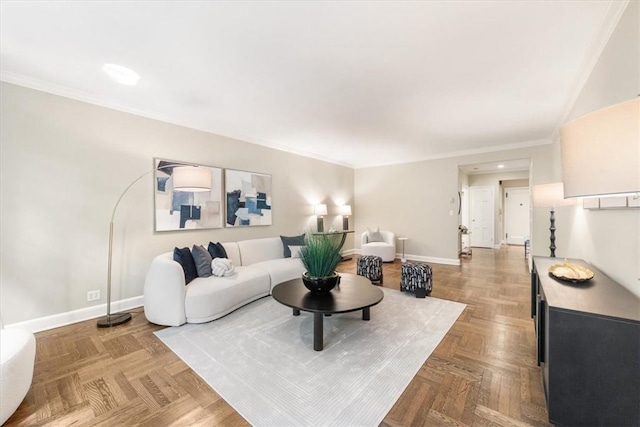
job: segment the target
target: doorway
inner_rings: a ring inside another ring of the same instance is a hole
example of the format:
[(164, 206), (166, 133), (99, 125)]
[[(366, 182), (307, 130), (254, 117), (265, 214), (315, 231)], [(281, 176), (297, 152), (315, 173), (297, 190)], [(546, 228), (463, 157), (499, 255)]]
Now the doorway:
[(505, 239), (507, 244), (514, 245), (524, 245), (524, 241), (528, 238), (529, 233), (530, 211), (530, 193), (528, 188), (522, 187), (513, 187), (511, 188), (505, 188), (504, 194), (505, 200)]
[(494, 238), (495, 232), (494, 228), (495, 218), (494, 213), (495, 209), (494, 188), (491, 186), (472, 186), (470, 189), (470, 197), (471, 219), (470, 228), (471, 234), (470, 239), (472, 247), (477, 247), (494, 248)]

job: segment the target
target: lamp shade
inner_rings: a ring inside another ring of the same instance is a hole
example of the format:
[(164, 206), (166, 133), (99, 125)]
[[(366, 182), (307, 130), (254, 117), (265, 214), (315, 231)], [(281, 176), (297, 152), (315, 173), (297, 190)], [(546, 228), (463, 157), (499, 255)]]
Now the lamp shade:
[(326, 204), (316, 204), (314, 208), (314, 214), (317, 216), (323, 216), (327, 215), (327, 208)]
[(212, 186), (212, 178), (210, 169), (202, 167), (188, 166), (181, 166), (179, 167), (175, 167), (172, 174), (174, 191), (199, 192), (210, 191)]
[(561, 141), (562, 173), (565, 186), (565, 197), (577, 197), (633, 193), (640, 192), (640, 97), (584, 115), (571, 121), (562, 127), (560, 135)]
[(550, 207), (574, 205), (576, 200), (570, 199), (564, 199), (564, 187), (562, 182), (547, 184), (533, 186), (532, 190), (533, 194), (533, 207)]
[(342, 205), (340, 209), (341, 215), (347, 217), (352, 215), (351, 206), (352, 205)]

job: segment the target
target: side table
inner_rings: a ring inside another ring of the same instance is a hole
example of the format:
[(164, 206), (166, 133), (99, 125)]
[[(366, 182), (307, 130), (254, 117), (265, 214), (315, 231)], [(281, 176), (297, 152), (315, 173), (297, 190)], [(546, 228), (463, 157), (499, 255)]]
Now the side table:
[(410, 239), (407, 237), (398, 237), (398, 240), (402, 242), (402, 255), (401, 262), (404, 263), (406, 262), (405, 251), (405, 242)]

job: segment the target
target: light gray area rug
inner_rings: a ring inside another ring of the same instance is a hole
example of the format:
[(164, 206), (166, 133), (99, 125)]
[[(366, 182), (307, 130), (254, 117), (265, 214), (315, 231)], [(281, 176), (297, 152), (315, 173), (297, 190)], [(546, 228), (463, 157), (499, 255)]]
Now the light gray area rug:
[(324, 317), (324, 351), (313, 351), (313, 315), (303, 312), (295, 318), (291, 309), (278, 303), (269, 296), (245, 306), (225, 317), (205, 324), (189, 324), (159, 331), (155, 334), (182, 359), (250, 423), (256, 426), (378, 426), (420, 368), (464, 309), (464, 304), (434, 298), (416, 299), (413, 295), (381, 287), (385, 295), (383, 300), (371, 309), (371, 321), (362, 321), (362, 311)]

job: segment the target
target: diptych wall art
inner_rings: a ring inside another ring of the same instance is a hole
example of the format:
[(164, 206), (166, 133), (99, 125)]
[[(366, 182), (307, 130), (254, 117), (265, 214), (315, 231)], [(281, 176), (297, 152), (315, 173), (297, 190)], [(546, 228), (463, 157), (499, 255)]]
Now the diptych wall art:
[(155, 197), (155, 223), (156, 231), (166, 231), (192, 229), (199, 229), (222, 228), (222, 168), (196, 165), (211, 170), (211, 190), (202, 192), (174, 191), (172, 178), (174, 167), (185, 166), (194, 166), (193, 164), (156, 158), (154, 175)]
[(229, 227), (272, 225), (272, 182), (271, 175), (244, 171), (225, 169), (226, 211), (226, 226)]

